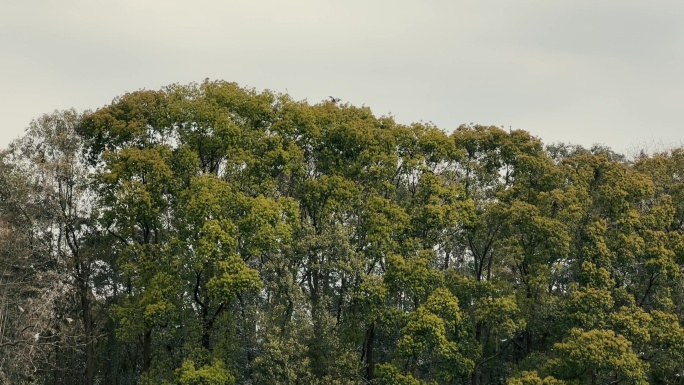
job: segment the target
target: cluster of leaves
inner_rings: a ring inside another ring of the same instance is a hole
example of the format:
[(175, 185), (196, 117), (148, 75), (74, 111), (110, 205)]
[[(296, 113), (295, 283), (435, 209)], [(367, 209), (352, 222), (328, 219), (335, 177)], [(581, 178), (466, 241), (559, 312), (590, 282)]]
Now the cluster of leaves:
[(476, 125), (462, 126), (450, 134), (428, 124), (402, 125), (365, 109), (330, 101), (312, 105), (281, 94), (245, 89), (231, 83), (207, 81), (127, 94), (94, 113), (56, 112), (35, 121), (25, 136), (0, 155), (0, 380), (10, 383), (90, 384), (474, 384), (556, 384), (679, 383), (684, 371), (683, 285), (684, 245), (684, 149), (631, 162), (604, 147), (548, 146), (526, 133)]

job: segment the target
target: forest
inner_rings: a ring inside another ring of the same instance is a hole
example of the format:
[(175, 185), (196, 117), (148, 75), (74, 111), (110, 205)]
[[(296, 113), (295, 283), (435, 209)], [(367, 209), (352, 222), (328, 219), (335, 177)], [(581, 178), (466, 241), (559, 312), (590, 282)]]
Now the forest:
[(546, 144), (526, 131), (471, 124), (447, 132), (430, 123), (398, 124), (391, 116), (376, 117), (370, 109), (330, 100), (313, 104), (278, 93), (241, 87), (231, 82), (208, 81), (126, 93), (97, 111), (58, 110), (36, 118), (21, 137), (0, 152), (0, 384), (328, 385), (443, 385), (682, 384), (684, 371), (684, 147), (628, 158), (604, 146)]

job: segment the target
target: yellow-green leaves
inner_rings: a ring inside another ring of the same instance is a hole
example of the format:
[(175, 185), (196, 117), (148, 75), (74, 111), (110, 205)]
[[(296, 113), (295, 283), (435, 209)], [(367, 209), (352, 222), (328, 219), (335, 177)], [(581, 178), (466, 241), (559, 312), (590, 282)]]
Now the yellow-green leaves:
[(218, 359), (214, 359), (212, 363), (197, 368), (195, 363), (190, 360), (184, 360), (182, 366), (175, 370), (181, 385), (229, 385), (235, 383), (235, 379), (222, 361)]
[(115, 99), (112, 105), (97, 111), (85, 117), (78, 129), (79, 133), (88, 142), (87, 151), (91, 162), (97, 162), (99, 156), (105, 151), (115, 152), (120, 149), (128, 147), (143, 148), (166, 144), (170, 134), (170, 125), (167, 95), (161, 91), (137, 91)]
[(554, 345), (555, 357), (547, 365), (552, 373), (559, 379), (579, 380), (583, 383), (600, 383), (616, 381), (624, 381), (631, 384), (647, 384), (646, 375), (649, 365), (642, 361), (632, 349), (632, 343), (624, 337), (615, 333), (611, 330), (594, 330), (586, 331), (579, 329), (572, 329), (569, 336), (562, 342)]
[(474, 361), (469, 357), (473, 353), (468, 345), (461, 345), (467, 334), (466, 330), (467, 326), (463, 321), (464, 315), (459, 308), (457, 298), (447, 290), (441, 288), (436, 290), (428, 297), (427, 301), (416, 310), (408, 315), (407, 323), (401, 330), (402, 335), (397, 344), (397, 353), (405, 359), (411, 372), (420, 373), (420, 377), (434, 378), (449, 382), (460, 375), (468, 374), (474, 368)]
[[(106, 247), (95, 256), (106, 262), (88, 267), (105, 277), (98, 294), (114, 305), (113, 327), (128, 349), (121, 361), (139, 371), (127, 378), (159, 383), (332, 384), (515, 384), (553, 385), (562, 384), (675, 383), (684, 371), (683, 333), (684, 191), (681, 149), (630, 163), (607, 148), (557, 145), (546, 148), (528, 132), (465, 124), (449, 135), (431, 124), (400, 125), (390, 117), (375, 117), (369, 108), (327, 101), (312, 106), (283, 95), (242, 88), (233, 83), (207, 81), (127, 94), (83, 120), (80, 128), (95, 176), (92, 187), (94, 225), (88, 227)], [(60, 135), (54, 143), (70, 148)], [(38, 162), (46, 153), (37, 152), (31, 161)]]
[(441, 274), (430, 267), (434, 254), (426, 251), (407, 259), (398, 255), (391, 255), (387, 257), (387, 271), (385, 275), (385, 281), (392, 291), (396, 295), (395, 299), (402, 308), (406, 309), (415, 308), (427, 299), (427, 296), (441, 284)]
[(222, 302), (228, 302), (234, 298), (240, 293), (252, 290), (258, 290), (261, 286), (261, 282), (257, 271), (247, 267), (243, 260), (237, 256), (233, 256), (224, 259), (218, 262), (217, 275), (211, 278), (207, 285), (210, 293)]
[(562, 385), (566, 383), (551, 376), (541, 378), (536, 371), (524, 371), (519, 374), (509, 379), (507, 382), (508, 385)]

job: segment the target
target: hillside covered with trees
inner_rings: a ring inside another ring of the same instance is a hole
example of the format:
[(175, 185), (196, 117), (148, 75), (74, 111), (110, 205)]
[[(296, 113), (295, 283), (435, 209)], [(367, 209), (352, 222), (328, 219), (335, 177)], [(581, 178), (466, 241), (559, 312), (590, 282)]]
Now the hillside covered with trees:
[(95, 112), (56, 111), (36, 119), (21, 138), (0, 154), (0, 382), (5, 384), (338, 385), (509, 384), (513, 385), (602, 384), (680, 384), (684, 373), (684, 148), (630, 160), (604, 147), (547, 145), (524, 131), (466, 124), (449, 134), (430, 124), (400, 125), (388, 117), (375, 117), (370, 110), (332, 101), (311, 105), (282, 94), (242, 88), (232, 83), (207, 81), (126, 94)]

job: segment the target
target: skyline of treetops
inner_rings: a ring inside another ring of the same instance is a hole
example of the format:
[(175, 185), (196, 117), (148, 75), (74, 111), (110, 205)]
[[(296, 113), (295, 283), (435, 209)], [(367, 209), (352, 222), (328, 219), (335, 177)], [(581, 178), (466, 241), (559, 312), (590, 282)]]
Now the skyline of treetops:
[(179, 384), (183, 385), (268, 384), (408, 385), (449, 384), (680, 384), (684, 373), (684, 147), (627, 157), (604, 147), (546, 143), (524, 131), (468, 123), (448, 133), (429, 123), (402, 124), (333, 98), (314, 104), (293, 100), (289, 95), (243, 88), (231, 82), (208, 81), (126, 93), (97, 111), (59, 110), (34, 119), (24, 136), (0, 152), (0, 382), (11, 384)]

